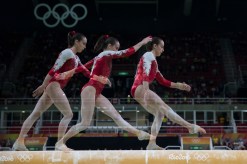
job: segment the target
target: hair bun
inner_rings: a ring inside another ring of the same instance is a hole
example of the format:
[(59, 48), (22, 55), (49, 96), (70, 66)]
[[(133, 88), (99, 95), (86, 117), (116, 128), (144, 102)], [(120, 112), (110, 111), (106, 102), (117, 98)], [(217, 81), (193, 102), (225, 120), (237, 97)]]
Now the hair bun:
[(71, 31), (69, 34), (72, 36), (73, 36), (77, 33), (75, 31)]

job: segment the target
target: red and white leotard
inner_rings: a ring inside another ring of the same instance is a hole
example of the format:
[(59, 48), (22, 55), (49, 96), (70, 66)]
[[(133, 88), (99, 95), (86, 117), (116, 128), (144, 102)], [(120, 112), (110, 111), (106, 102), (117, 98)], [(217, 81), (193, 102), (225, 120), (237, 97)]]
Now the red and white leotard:
[[(84, 65), (88, 69), (92, 67), (91, 74), (91, 75), (95, 75), (102, 76), (109, 78), (110, 76), (111, 71), (112, 67), (112, 59), (119, 58), (127, 57), (135, 53), (135, 49), (132, 47), (125, 50), (117, 51), (104, 51), (102, 52), (97, 56), (93, 59), (88, 62)], [(89, 86), (93, 86), (96, 90), (96, 96), (100, 95), (104, 87), (104, 84), (100, 83), (101, 82), (96, 81), (91, 78), (88, 83), (84, 85), (81, 91), (86, 87)]]
[(134, 97), (135, 92), (136, 88), (140, 85), (142, 85), (143, 81), (146, 81), (150, 83), (155, 79), (162, 85), (169, 87), (171, 86), (171, 81), (168, 80), (163, 77), (158, 68), (158, 65), (155, 57), (153, 53), (151, 52), (146, 52), (141, 58), (138, 64), (134, 82), (131, 89), (131, 95)]
[(48, 74), (53, 77), (52, 78), (49, 82), (50, 83), (55, 81), (59, 83), (61, 88), (64, 88), (70, 79), (70, 78), (62, 80), (56, 80), (54, 76), (55, 73), (62, 73), (68, 71), (72, 69), (77, 68), (76, 70), (82, 72), (83, 72), (84, 76), (88, 77), (89, 79), (90, 75), (90, 71), (83, 65), (82, 64), (78, 56), (74, 54), (72, 50), (68, 48), (68, 49), (63, 50), (59, 55), (54, 65), (50, 70)]

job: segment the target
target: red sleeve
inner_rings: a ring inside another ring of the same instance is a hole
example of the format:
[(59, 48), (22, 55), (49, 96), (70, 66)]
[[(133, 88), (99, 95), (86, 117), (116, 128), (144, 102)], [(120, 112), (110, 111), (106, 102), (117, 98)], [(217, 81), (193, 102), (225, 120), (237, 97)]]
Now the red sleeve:
[(82, 65), (80, 65), (76, 68), (75, 73), (77, 73), (82, 72), (84, 76), (90, 78), (90, 72), (85, 66), (81, 64)]
[(131, 47), (125, 50), (118, 51), (114, 51), (114, 53), (110, 55), (113, 57), (113, 59), (117, 58), (121, 58), (128, 57), (134, 54), (135, 52), (135, 51), (134, 47)]
[(164, 86), (169, 87), (171, 86), (171, 81), (168, 80), (164, 78), (160, 72), (159, 70), (156, 74), (156, 79), (158, 82), (159, 83)]
[(82, 72), (86, 78), (87, 77), (90, 78), (90, 74), (91, 74), (89, 70), (87, 69), (90, 69), (92, 67), (94, 60), (93, 59), (89, 61), (84, 65), (80, 63), (76, 69), (75, 72), (76, 73)]
[(88, 69), (90, 69), (92, 66), (94, 62), (94, 59), (93, 59), (89, 61), (85, 64), (83, 65)]
[(53, 66), (48, 73), (49, 75), (53, 77), (56, 72), (54, 71)]

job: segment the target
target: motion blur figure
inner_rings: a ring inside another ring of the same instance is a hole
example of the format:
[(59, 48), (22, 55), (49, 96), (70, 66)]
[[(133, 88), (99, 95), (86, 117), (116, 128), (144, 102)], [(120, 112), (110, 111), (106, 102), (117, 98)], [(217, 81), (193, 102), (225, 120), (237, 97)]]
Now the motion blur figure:
[(86, 47), (87, 42), (87, 38), (83, 34), (73, 31), (68, 33), (68, 48), (62, 51), (59, 55), (54, 65), (46, 76), (43, 82), (33, 93), (33, 97), (38, 97), (42, 94), (35, 107), (33, 111), (29, 116), (24, 122), (22, 126), (21, 131), (16, 141), (13, 146), (12, 150), (18, 150), (23, 151), (28, 150), (25, 145), (24, 140), (28, 132), (33, 125), (35, 121), (39, 118), (41, 114), (47, 110), (53, 103), (63, 115), (63, 117), (59, 124), (58, 131), (58, 140), (60, 140), (65, 133), (69, 123), (72, 119), (73, 115), (69, 102), (65, 94), (62, 89), (64, 88), (70, 79), (70, 76), (62, 80), (57, 80), (54, 75), (60, 73), (71, 70), (75, 68), (89, 78), (102, 79), (92, 74), (90, 76), (90, 71), (86, 67), (82, 65), (79, 58), (76, 54), (82, 52)]
[(175, 88), (189, 92), (191, 89), (191, 87), (185, 83), (181, 83), (179, 82), (175, 83), (168, 80), (163, 77), (158, 68), (158, 65), (155, 57), (159, 57), (164, 51), (164, 42), (161, 38), (155, 37), (147, 44), (147, 48), (148, 52), (144, 53), (139, 62), (133, 85), (131, 89), (131, 93), (135, 100), (141, 104), (146, 110), (154, 116), (154, 120), (151, 129), (151, 133), (149, 143), (146, 149), (149, 150), (160, 150), (164, 149), (160, 147), (156, 144), (156, 139), (160, 129), (164, 116), (165, 116), (175, 123), (176, 123), (188, 129), (190, 133), (198, 133), (196, 132), (206, 133), (206, 131), (202, 128), (197, 125), (192, 124), (188, 122), (183, 119), (176, 113), (154, 92), (149, 89), (149, 85), (155, 78), (161, 85), (172, 88)]
[[(66, 150), (67, 149), (65, 144), (67, 140), (82, 131), (89, 127), (92, 120), (93, 115), (95, 106), (102, 111), (107, 115), (112, 118), (119, 127), (137, 136), (139, 140), (149, 139), (150, 135), (143, 131), (138, 130), (125, 121), (117, 111), (108, 99), (104, 96), (101, 93), (104, 87), (104, 84), (98, 82), (92, 79), (85, 85), (84, 85), (81, 91), (81, 122), (71, 127), (69, 131), (65, 135), (58, 143), (62, 147)], [(133, 54), (142, 46), (151, 41), (151, 37), (147, 37), (143, 39), (143, 40), (132, 47), (124, 50), (118, 50), (120, 46), (119, 42), (116, 38), (106, 35), (102, 35), (98, 40), (94, 48), (94, 51), (100, 54), (84, 65), (88, 68), (92, 67), (91, 73), (100, 76), (108, 78), (110, 76), (112, 65), (112, 59), (127, 57)], [(74, 71), (69, 71), (69, 74), (74, 74)]]

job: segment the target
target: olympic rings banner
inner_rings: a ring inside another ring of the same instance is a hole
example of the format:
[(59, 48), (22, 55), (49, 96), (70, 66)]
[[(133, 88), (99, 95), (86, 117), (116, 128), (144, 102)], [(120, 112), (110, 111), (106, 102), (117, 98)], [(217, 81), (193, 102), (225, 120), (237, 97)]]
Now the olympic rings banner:
[[(65, 4), (62, 3), (56, 4), (52, 9), (48, 4), (42, 3), (35, 6), (34, 10), (34, 14), (37, 19), (43, 21), (44, 25), (50, 28), (54, 28), (55, 27), (61, 22), (64, 27), (69, 28), (74, 27), (78, 22), (78, 21), (82, 20), (87, 16), (88, 12), (88, 11), (85, 5), (83, 4), (75, 4), (70, 8)], [(79, 8), (81, 12), (82, 10), (83, 15), (78, 15), (75, 11), (76, 8)], [(72, 23), (66, 23), (66, 20), (70, 18), (74, 20), (73, 21)], [(51, 19), (55, 19), (55, 22), (53, 23), (48, 22), (48, 19)], [(44, 11), (42, 10), (46, 11), (42, 14), (41, 15), (40, 11)], [(62, 9), (63, 12), (62, 13), (58, 12)]]
[(211, 150), (212, 148), (212, 142), (211, 137), (181, 137), (181, 141), (182, 149), (185, 150), (194, 150), (196, 148), (200, 150), (202, 149), (203, 150)]

